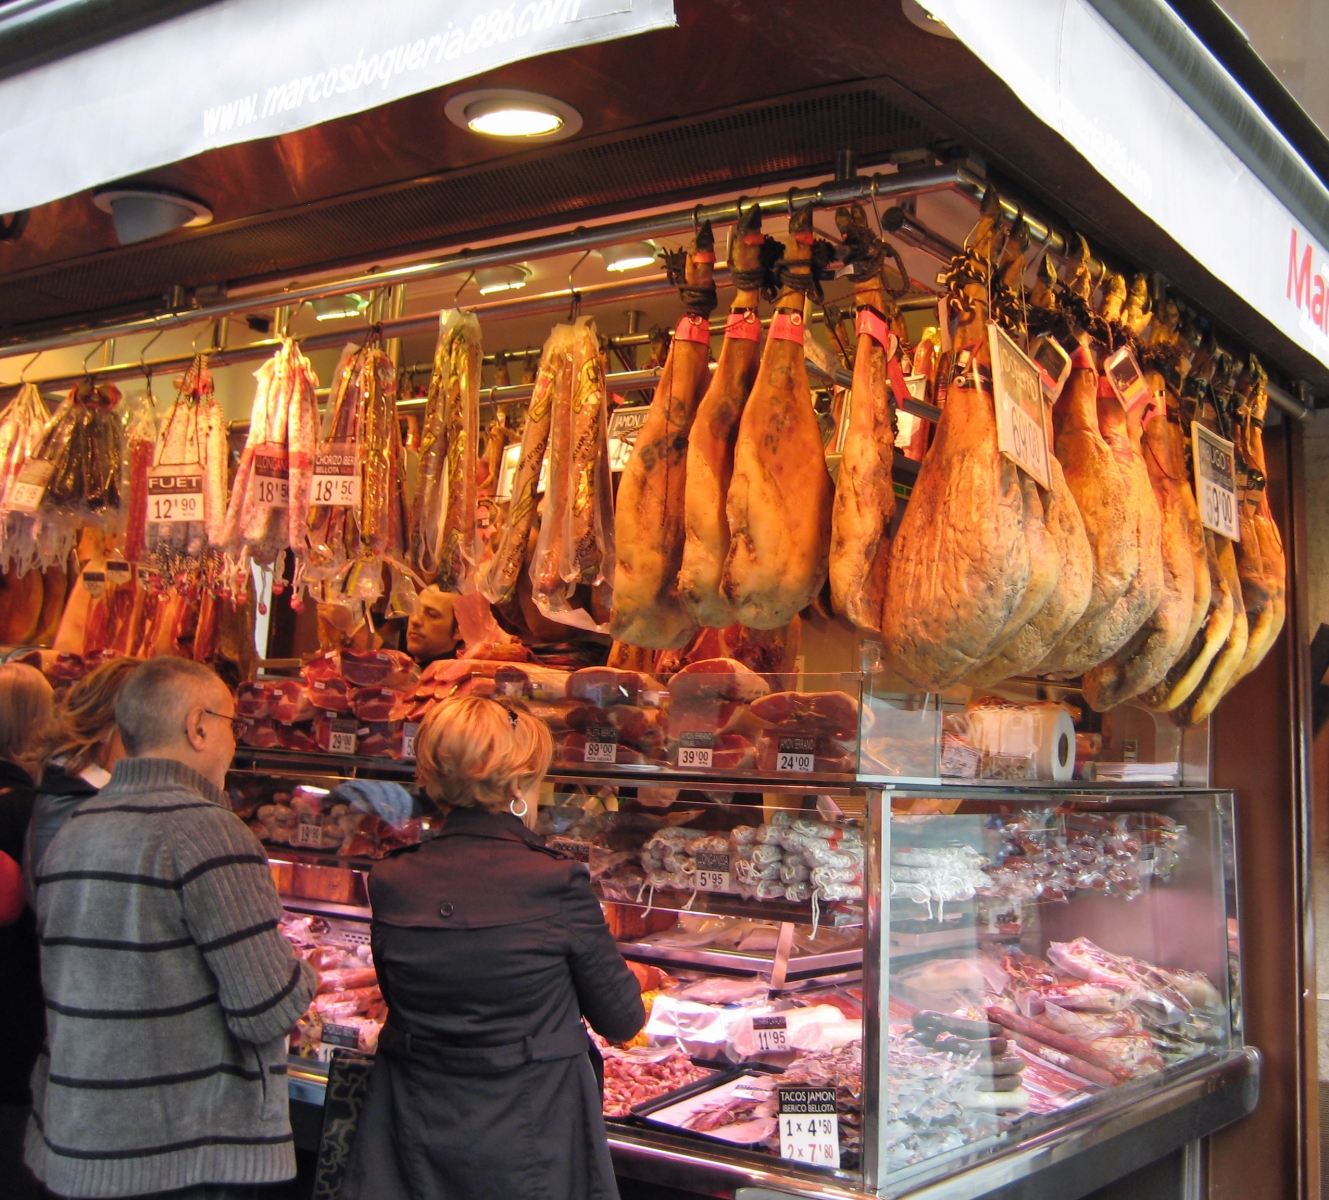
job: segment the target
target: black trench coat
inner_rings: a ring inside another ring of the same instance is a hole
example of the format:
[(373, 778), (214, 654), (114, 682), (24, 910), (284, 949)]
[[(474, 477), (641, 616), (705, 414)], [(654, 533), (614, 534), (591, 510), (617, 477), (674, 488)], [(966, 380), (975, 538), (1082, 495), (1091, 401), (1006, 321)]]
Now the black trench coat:
[(438, 838), (395, 854), (374, 867), (370, 880), (373, 949), (380, 985), (390, 1009), (341, 1193), (342, 1200), (618, 1200), (601, 1111), (601, 1098), (581, 1017), (610, 1041), (631, 1039), (645, 1021), (639, 987), (616, 947), (591, 888), (587, 867), (549, 851), (514, 816), (454, 808)]

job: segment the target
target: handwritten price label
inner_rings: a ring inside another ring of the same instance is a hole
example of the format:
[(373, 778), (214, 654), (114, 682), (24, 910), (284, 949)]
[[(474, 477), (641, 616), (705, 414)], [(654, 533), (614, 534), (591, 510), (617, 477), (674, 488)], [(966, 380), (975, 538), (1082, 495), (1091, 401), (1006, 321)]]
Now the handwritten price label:
[(262, 509), (285, 508), (289, 506), (289, 454), (285, 447), (269, 444), (256, 447), (253, 458), (253, 472), (251, 488), (251, 496), (255, 506)]
[(326, 449), (316, 453), (311, 498), (313, 504), (335, 507), (358, 507), (360, 503), (361, 486), (356, 445), (351, 442), (333, 442)]
[(1194, 470), (1197, 495), (1203, 526), (1234, 541), (1240, 541), (1240, 534), (1235, 477), (1235, 459), (1233, 443), (1222, 438), (1196, 421), (1192, 425)]
[(999, 450), (1047, 489), (1051, 482), (1048, 420), (1040, 370), (1004, 331), (994, 324), (989, 324), (989, 331)]
[(812, 773), (815, 767), (815, 738), (811, 737), (786, 736), (778, 738), (776, 772), (789, 773)]
[(168, 466), (151, 467), (148, 478), (148, 504), (147, 523), (161, 524), (201, 522), (205, 520), (205, 501), (202, 472), (195, 466)]
[(38, 459), (29, 459), (21, 469), (17, 478), (10, 490), (8, 498), (8, 508), (12, 511), (22, 513), (35, 513), (40, 505), (47, 487), (54, 472), (54, 462)]
[(709, 732), (683, 731), (680, 735), (680, 741), (677, 758), (678, 768), (710, 769), (713, 764), (713, 750), (714, 734)]
[(780, 1148), (781, 1158), (823, 1167), (840, 1168), (838, 1117), (836, 1105), (836, 1090), (832, 1088), (803, 1088), (779, 1087), (778, 1091)]

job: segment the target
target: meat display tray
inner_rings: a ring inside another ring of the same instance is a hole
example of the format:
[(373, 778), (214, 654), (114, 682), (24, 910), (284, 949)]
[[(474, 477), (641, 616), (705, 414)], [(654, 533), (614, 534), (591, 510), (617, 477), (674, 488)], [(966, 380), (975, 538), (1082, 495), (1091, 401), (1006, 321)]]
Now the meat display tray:
[[(685, 1127), (663, 1115), (670, 1110), (713, 1092), (728, 1089), (731, 1093), (740, 1081), (747, 1078), (770, 1080), (773, 1073), (751, 1065), (724, 1070), (718, 1078), (705, 1079), (634, 1107), (631, 1111), (633, 1121), (646, 1127), (687, 1136), (737, 1149), (760, 1150), (766, 1147), (765, 1137), (746, 1141), (722, 1136), (716, 1131), (699, 1132)], [(673, 1115), (681, 1119), (696, 1109), (689, 1106), (688, 1110)]]
[[(618, 947), (625, 957), (657, 965), (692, 967), (728, 974), (771, 974), (775, 959), (774, 952), (753, 952), (708, 948), (669, 947), (646, 942), (620, 942)], [(863, 955), (861, 946), (840, 951), (806, 955), (794, 955), (789, 958), (786, 979), (790, 981), (822, 976), (836, 972), (861, 970)]]

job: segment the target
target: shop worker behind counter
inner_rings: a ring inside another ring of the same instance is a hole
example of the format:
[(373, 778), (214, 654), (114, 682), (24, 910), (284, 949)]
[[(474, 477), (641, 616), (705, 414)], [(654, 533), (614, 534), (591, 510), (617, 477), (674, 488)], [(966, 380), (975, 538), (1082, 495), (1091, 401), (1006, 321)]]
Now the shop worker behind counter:
[(491, 699), (464, 697), (443, 701), (424, 719), (416, 738), (418, 780), (447, 816), (439, 836), (376, 864), (369, 882), (374, 960), (389, 1012), (340, 1196), (342, 1200), (514, 1200), (618, 1200), (590, 1044), (581, 1019), (610, 1040), (630, 1040), (645, 1021), (640, 992), (605, 923), (585, 866), (546, 849), (519, 817), (531, 819), (553, 748), (546, 725), (527, 714), (513, 714)]
[(35, 879), (50, 1054), (41, 1056), (33, 1077), (33, 1114), (26, 1137), (26, 1161), (51, 1191), (66, 1197), (128, 1197), (170, 1192), (180, 1200), (259, 1197), (265, 1185), (293, 1177), (295, 1162), (289, 1118), (284, 1035), (310, 1003), (316, 985), (313, 970), (297, 959), (277, 928), (281, 908), (261, 845), (228, 807), (222, 786), (235, 749), (232, 696), (212, 671), (190, 661), (164, 656), (136, 667), (120, 689), (115, 716), (128, 757), (116, 763), (109, 784), (81, 805), (53, 838)]

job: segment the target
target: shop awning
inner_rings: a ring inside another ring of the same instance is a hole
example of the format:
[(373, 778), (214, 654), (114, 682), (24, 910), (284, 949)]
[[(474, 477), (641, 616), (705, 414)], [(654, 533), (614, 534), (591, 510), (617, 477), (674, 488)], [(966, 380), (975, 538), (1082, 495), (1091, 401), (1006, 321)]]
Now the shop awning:
[(1003, 80), (1038, 118), (1060, 134), (1108, 181), (1205, 267), (1287, 336), (1324, 364), (1329, 358), (1329, 191), (1266, 117), (1162, 0), (922, 0), (923, 5)]
[(673, 0), (428, 0), (395, 0), (390, 4), (367, 4), (360, 0), (219, 0), (0, 79), (0, 160), (8, 165), (0, 181), (0, 213), (16, 212), (224, 146), (283, 134), (355, 113), (550, 52), (596, 43), (675, 24)]

